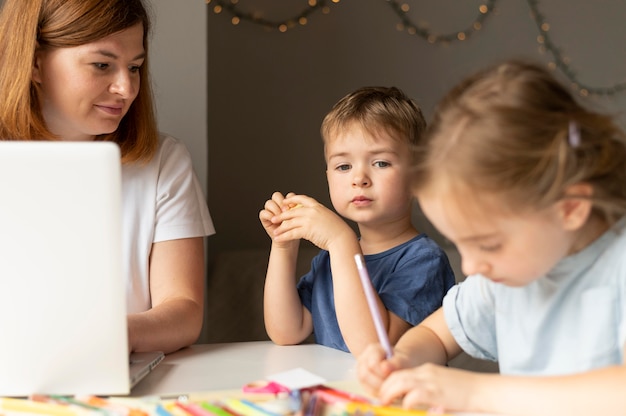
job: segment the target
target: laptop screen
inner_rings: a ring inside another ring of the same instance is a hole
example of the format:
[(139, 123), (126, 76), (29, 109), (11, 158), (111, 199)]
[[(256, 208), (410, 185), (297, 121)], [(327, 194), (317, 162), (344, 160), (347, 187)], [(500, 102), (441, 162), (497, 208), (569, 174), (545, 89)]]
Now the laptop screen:
[(32, 394), (128, 394), (129, 386), (125, 291), (121, 262), (121, 170), (119, 149), (115, 144), (102, 142), (24, 142), (0, 141), (0, 344), (0, 396), (20, 396)]

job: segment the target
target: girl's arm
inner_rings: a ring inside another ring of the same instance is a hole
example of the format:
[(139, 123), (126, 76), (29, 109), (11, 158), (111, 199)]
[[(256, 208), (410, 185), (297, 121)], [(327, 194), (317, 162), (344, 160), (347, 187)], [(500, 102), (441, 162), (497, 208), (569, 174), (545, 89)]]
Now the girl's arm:
[(488, 377), (479, 384), (477, 394), (471, 399), (470, 406), (479, 411), (498, 413), (510, 415), (531, 415), (542, 416), (563, 415), (580, 416), (599, 415), (607, 416), (614, 415), (624, 415), (626, 410), (626, 366), (620, 365), (596, 370), (575, 375), (554, 377), (524, 377), (502, 376), (495, 375)]
[(443, 308), (439, 308), (417, 326), (409, 330), (398, 342), (395, 349), (396, 353), (407, 358), (402, 366), (403, 368), (416, 366), (425, 363), (445, 364), (450, 360), (460, 354), (462, 350), (452, 335), (445, 321)]
[[(477, 373), (430, 364), (393, 372), (383, 383), (378, 392), (382, 402), (389, 403), (401, 398), (404, 407), (435, 407), (450, 411), (474, 412), (525, 416), (582, 415), (623, 415), (626, 408), (626, 365), (607, 367), (573, 375), (555, 376), (504, 376), (497, 374)], [(415, 358), (416, 344), (403, 344), (403, 348), (411, 348)]]
[(402, 398), (402, 405), (407, 408), (422, 407), (438, 408), (450, 412), (472, 412), (516, 416), (543, 416), (566, 415), (571, 416), (608, 415), (623, 415), (626, 408), (626, 366), (613, 366), (574, 375), (560, 376), (503, 376), (496, 374), (478, 373), (428, 364), (414, 368), (395, 372), (385, 382), (380, 390), (380, 400), (386, 404)]
[(147, 311), (128, 315), (129, 347), (131, 351), (161, 351), (168, 353), (192, 344), (198, 339), (202, 327), (204, 306), (204, 243), (202, 237), (157, 242), (153, 244), (150, 257), (150, 288), (152, 308)]

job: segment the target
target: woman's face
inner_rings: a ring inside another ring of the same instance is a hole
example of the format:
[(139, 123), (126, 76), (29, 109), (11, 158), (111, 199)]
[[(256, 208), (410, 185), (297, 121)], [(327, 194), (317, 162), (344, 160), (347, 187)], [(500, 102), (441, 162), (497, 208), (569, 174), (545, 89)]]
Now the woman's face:
[(139, 92), (140, 80), (139, 68), (144, 63), (145, 53), (143, 45), (144, 28), (141, 23), (96, 41), (75, 47), (41, 50), (37, 52), (33, 72), (33, 81), (39, 85), (42, 113), (49, 130), (63, 140), (93, 140), (96, 135), (114, 132)]

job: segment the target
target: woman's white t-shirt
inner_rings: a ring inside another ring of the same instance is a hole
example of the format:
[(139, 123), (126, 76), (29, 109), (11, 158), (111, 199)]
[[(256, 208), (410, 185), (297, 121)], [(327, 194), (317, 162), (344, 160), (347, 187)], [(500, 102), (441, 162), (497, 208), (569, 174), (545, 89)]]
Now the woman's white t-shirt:
[(149, 259), (153, 243), (184, 238), (199, 237), (215, 234), (214, 228), (201, 187), (193, 168), (189, 152), (179, 140), (169, 136), (161, 135), (158, 149), (153, 158), (146, 164), (135, 163), (122, 165), (122, 220), (124, 272), (127, 284), (127, 313), (133, 313), (149, 310), (151, 306), (149, 278)]

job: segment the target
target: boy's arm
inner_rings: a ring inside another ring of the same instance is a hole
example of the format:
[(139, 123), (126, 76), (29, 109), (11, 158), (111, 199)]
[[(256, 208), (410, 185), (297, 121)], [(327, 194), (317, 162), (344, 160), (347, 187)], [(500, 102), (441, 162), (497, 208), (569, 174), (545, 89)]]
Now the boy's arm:
[[(360, 280), (354, 257), (361, 249), (356, 234), (341, 217), (311, 197), (300, 195), (290, 195), (281, 201), (283, 205), (299, 207), (281, 212), (275, 220), (281, 224), (273, 235), (275, 245), (299, 239), (306, 239), (320, 248), (328, 251), (330, 255), (336, 315), (343, 338), (351, 352), (357, 356), (368, 344), (378, 341), (377, 335)], [(385, 327), (389, 329), (389, 315), (376, 295)]]
[[(283, 221), (280, 217), (283, 212), (289, 211), (291, 206), (285, 202), (285, 196), (279, 192), (274, 192), (271, 199), (267, 200), (259, 215), (261, 223), (272, 240), (264, 291), (264, 321), (268, 335), (275, 343), (286, 345), (300, 343), (312, 333), (312, 319), (309, 312), (303, 306), (296, 288), (295, 273), (300, 239), (296, 235), (292, 238), (285, 238), (281, 241), (276, 241), (278, 229), (284, 228)], [(294, 195), (291, 193), (286, 196)]]
[[(360, 253), (361, 249), (356, 236), (345, 222), (345, 230), (336, 230), (327, 249), (330, 254), (336, 313), (339, 326), (345, 342), (352, 354), (358, 356), (369, 344), (378, 342), (377, 334), (374, 323), (360, 279), (354, 258), (355, 254)], [(399, 328), (405, 323), (401, 319), (387, 311), (376, 293), (375, 298), (380, 312), (384, 327), (394, 336), (389, 338), (392, 343), (397, 339), (397, 334), (403, 329)], [(393, 322), (393, 328), (390, 327)]]
[(313, 332), (311, 313), (303, 306), (296, 287), (295, 277), (299, 240), (294, 240), (293, 244), (285, 245), (272, 244), (264, 288), (264, 319), (267, 333), (271, 340), (280, 345), (290, 345), (297, 344), (305, 340)]

